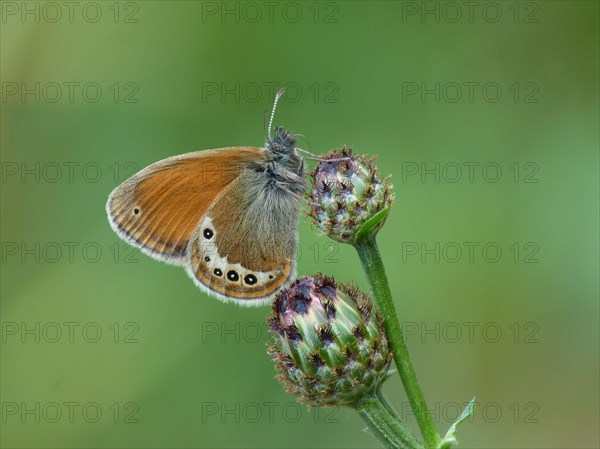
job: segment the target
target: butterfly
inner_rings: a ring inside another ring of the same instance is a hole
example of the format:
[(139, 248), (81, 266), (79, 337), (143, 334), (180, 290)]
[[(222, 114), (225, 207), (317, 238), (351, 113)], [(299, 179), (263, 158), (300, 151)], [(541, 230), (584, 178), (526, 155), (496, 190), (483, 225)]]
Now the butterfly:
[(271, 136), (273, 118), (276, 106), (285, 89), (281, 89), (276, 95), (264, 148), (245, 146), (199, 151), (168, 158), (152, 164), (137, 173), (113, 190), (108, 199), (106, 209), (110, 225), (119, 237), (154, 258), (168, 263), (185, 267), (186, 272), (200, 289), (224, 301), (249, 306), (266, 304), (282, 289), (289, 285), (295, 278), (298, 221), (303, 196), (307, 188), (303, 159), (297, 152), (294, 136), (282, 127), (277, 127)]

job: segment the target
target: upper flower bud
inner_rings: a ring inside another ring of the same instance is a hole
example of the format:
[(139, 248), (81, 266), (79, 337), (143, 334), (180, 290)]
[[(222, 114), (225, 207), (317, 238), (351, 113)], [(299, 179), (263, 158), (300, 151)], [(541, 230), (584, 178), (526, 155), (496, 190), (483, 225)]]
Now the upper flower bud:
[[(387, 178), (380, 179), (373, 158), (368, 158), (362, 155), (353, 155), (351, 149), (343, 147), (339, 150), (334, 150), (326, 154), (311, 175), (313, 182), (313, 188), (310, 215), (323, 233), (342, 243), (354, 243), (362, 226), (377, 215), (391, 206), (393, 199), (392, 187)], [(386, 213), (383, 213), (369, 230), (370, 233), (376, 233), (384, 223)]]
[(327, 405), (353, 405), (366, 395), (374, 393), (386, 376), (392, 359), (381, 318), (374, 310), (369, 297), (354, 287), (336, 283), (333, 279), (319, 274), (313, 277), (305, 277), (298, 280), (277, 296), (273, 306), (274, 315), (269, 321), (269, 327), (276, 341), (268, 351), (275, 361), (279, 379), (287, 391), (299, 397), (300, 401), (310, 406)]

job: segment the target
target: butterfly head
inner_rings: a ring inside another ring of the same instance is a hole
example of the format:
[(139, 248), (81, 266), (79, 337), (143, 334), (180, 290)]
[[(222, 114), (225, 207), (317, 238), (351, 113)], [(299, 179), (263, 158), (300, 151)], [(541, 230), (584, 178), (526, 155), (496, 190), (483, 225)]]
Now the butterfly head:
[(287, 155), (295, 153), (295, 145), (296, 141), (294, 137), (290, 132), (285, 129), (281, 127), (276, 127), (275, 131), (273, 136), (268, 137), (266, 145), (268, 149), (275, 154), (280, 155)]

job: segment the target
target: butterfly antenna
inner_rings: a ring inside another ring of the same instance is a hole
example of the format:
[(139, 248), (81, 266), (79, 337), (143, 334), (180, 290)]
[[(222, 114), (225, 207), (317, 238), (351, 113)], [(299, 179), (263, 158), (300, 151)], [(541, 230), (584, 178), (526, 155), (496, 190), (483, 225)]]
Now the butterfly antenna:
[(311, 155), (315, 155), (309, 152), (313, 151), (312, 150), (312, 147), (310, 142), (306, 136), (302, 134), (295, 134), (294, 137), (299, 137), (303, 139), (307, 144), (309, 149), (308, 151), (297, 148), (300, 149), (298, 150), (308, 153), (306, 154), (310, 153)]
[(264, 138), (266, 142), (267, 140), (267, 115), (269, 111), (268, 107), (267, 109), (266, 107), (263, 112), (263, 128)]
[(287, 88), (283, 87), (277, 93), (274, 100), (274, 103), (269, 123), (268, 132), (268, 138), (271, 139), (271, 133), (273, 120), (275, 112), (278, 102), (281, 97), (285, 93), (286, 89)]
[(314, 154), (309, 151), (296, 147), (295, 149), (298, 151), (309, 155), (311, 157), (304, 157), (304, 159), (317, 161), (326, 162), (335, 162), (349, 160), (351, 159), (351, 157), (331, 158), (324, 158), (320, 156)]

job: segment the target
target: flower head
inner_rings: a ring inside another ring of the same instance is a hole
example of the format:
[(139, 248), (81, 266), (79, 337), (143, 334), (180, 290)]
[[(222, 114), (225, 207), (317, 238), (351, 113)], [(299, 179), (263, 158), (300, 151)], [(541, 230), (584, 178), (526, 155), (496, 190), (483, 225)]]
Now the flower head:
[(374, 311), (370, 298), (355, 287), (337, 283), (331, 278), (318, 274), (313, 277), (304, 277), (294, 282), (290, 287), (279, 294), (273, 305), (274, 316), (269, 320), (269, 326), (275, 341), (268, 351), (276, 363), (278, 378), (287, 390), (309, 406), (344, 405), (351, 406), (367, 394), (374, 393), (387, 376), (392, 357), (385, 334), (381, 317)]
[(313, 190), (311, 196), (311, 208), (310, 215), (321, 231), (335, 240), (344, 243), (354, 243), (361, 229), (367, 222), (375, 217), (380, 218), (368, 232), (376, 233), (384, 223), (387, 212), (393, 201), (392, 187), (389, 183), (387, 178), (381, 179), (374, 163), (374, 158), (368, 158), (362, 155), (353, 155), (351, 149), (343, 147), (338, 150), (334, 150), (323, 156), (322, 160), (311, 174), (313, 182)]

